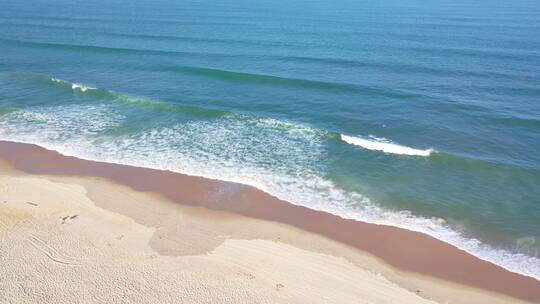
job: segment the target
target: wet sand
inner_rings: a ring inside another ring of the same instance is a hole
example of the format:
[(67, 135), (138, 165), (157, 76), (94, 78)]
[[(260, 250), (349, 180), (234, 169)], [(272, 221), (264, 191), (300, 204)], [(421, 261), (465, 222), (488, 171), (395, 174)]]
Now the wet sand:
[[(288, 203), (250, 186), (191, 176), (165, 171), (83, 160), (61, 155), (34, 145), (6, 142), (0, 142), (0, 157), (17, 169), (31, 174), (65, 176), (97, 177), (106, 179), (138, 191), (153, 193), (180, 205), (202, 207), (212, 210), (216, 210), (253, 219), (282, 224), (316, 235), (340, 244), (371, 257), (391, 267), (392, 271), (386, 269), (384, 265), (375, 267), (390, 278), (393, 282), (397, 282), (411, 290), (421, 285), (422, 291), (431, 297), (444, 301), (450, 299), (452, 303), (467, 303), (467, 296), (484, 290), (488, 299), (498, 298), (503, 303), (511, 301), (506, 296), (536, 303), (540, 303), (540, 282), (532, 278), (511, 272), (491, 263), (479, 259), (455, 247), (424, 234), (388, 226), (371, 224), (342, 218), (331, 214), (310, 209)], [(333, 253), (354, 260), (353, 253), (344, 253), (349, 249), (341, 251), (335, 249)], [(478, 290), (472, 291), (466, 288)]]

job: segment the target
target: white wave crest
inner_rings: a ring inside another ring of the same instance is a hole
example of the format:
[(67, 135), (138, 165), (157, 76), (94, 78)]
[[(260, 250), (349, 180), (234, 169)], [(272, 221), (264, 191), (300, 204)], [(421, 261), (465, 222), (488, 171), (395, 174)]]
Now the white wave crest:
[(84, 85), (79, 83), (74, 83), (60, 79), (56, 78), (51, 78), (51, 81), (68, 85), (70, 85), (73, 90), (79, 90), (83, 92), (85, 92), (88, 90), (96, 90), (97, 88), (89, 86)]
[(341, 138), (343, 141), (356, 146), (359, 146), (366, 149), (380, 151), (387, 153), (394, 154), (416, 156), (421, 156), (428, 157), (435, 150), (431, 149), (422, 150), (400, 145), (395, 143), (390, 142), (384, 139), (377, 138), (372, 136), (370, 139), (366, 139), (357, 137), (349, 136), (341, 134)]

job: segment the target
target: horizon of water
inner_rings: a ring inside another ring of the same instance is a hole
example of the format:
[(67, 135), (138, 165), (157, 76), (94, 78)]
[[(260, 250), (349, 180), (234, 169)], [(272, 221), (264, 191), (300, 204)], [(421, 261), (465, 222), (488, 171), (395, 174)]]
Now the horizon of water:
[(540, 6), (533, 1), (496, 2), (438, 1), (431, 2), (386, 0), (377, 2), (337, 1), (276, 1), (221, 3), (206, 1), (177, 2), (166, 0), (129, 3), (122, 1), (68, 1), (23, 3), (7, 0), (0, 11), (0, 139), (32, 143), (82, 158), (169, 170), (253, 185), (286, 201), (350, 218), (424, 232), (515, 272), (540, 278), (540, 39)]

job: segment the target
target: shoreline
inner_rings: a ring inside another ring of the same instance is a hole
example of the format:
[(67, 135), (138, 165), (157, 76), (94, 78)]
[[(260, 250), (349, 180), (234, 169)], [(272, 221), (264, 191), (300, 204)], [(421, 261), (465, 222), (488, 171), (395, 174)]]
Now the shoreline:
[(342, 218), (336, 215), (288, 203), (253, 187), (235, 183), (185, 175), (180, 173), (79, 159), (75, 157), (65, 156), (37, 145), (0, 141), (0, 158), (5, 160), (17, 169), (30, 174), (68, 176), (97, 177), (107, 179), (138, 191), (151, 192), (162, 196), (173, 202), (183, 205), (202, 207), (213, 210), (229, 212), (251, 218), (284, 224), (325, 237), (367, 253), (402, 272), (435, 278), (454, 283), (510, 296), (522, 300), (540, 303), (540, 281), (523, 275), (511, 272), (497, 265), (480, 259), (454, 246), (425, 234), (390, 226), (372, 224)]

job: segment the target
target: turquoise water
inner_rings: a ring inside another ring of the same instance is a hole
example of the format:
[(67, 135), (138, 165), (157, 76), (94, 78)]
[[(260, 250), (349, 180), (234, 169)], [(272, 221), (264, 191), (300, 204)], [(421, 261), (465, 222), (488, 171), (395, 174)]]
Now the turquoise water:
[(171, 1), (28, 1), (2, 0), (0, 12), (0, 139), (34, 143), (78, 157), (171, 170), (251, 184), (288, 201), (347, 217), (425, 232), (512, 270), (540, 278), (540, 5), (535, 1), (345, 1)]

